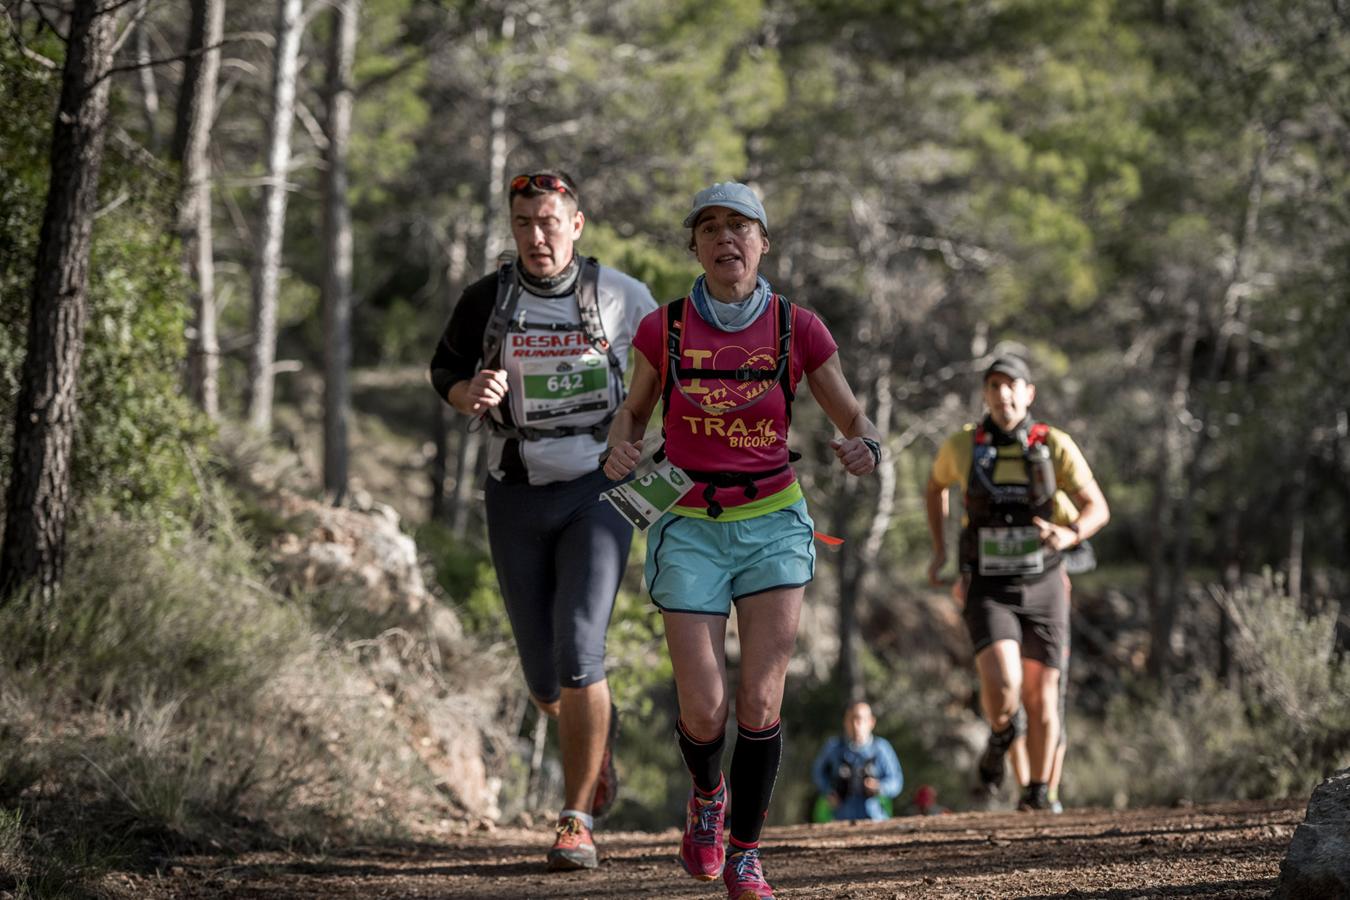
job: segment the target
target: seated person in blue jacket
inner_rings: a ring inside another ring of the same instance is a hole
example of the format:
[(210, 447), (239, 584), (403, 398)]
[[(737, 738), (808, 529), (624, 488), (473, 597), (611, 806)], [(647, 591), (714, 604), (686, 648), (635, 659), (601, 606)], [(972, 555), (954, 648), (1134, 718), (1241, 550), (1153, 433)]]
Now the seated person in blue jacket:
[(883, 820), (891, 817), (891, 800), (901, 792), (903, 781), (902, 770), (894, 749), (885, 738), (872, 735), (876, 721), (869, 703), (858, 700), (847, 707), (843, 719), (843, 736), (832, 737), (821, 750), (813, 765), (813, 781), (833, 812), (834, 820), (872, 819)]

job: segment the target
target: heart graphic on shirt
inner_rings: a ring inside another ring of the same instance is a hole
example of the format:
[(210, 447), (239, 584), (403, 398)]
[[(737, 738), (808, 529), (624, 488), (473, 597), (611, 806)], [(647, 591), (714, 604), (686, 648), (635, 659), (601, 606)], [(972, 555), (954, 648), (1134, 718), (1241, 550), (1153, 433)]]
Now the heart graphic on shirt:
[[(717, 379), (708, 393), (702, 398), (701, 405), (710, 412), (731, 408), (754, 399), (773, 387), (775, 382), (771, 379), (744, 381)], [(766, 369), (771, 373), (776, 370), (776, 358), (774, 348), (764, 347), (751, 350), (735, 345), (718, 348), (709, 364), (709, 369), (730, 370), (743, 368)]]

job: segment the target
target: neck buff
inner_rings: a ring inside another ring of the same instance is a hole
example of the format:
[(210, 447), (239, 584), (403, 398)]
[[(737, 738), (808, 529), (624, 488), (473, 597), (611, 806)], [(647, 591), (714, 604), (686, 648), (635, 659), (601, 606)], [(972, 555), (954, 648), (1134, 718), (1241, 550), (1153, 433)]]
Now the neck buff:
[(1012, 430), (1006, 432), (995, 423), (990, 414), (986, 413), (982, 422), (982, 426), (986, 432), (990, 434), (995, 444), (1018, 443), (1024, 448), (1027, 446), (1029, 431), (1034, 422), (1028, 413)]
[(757, 320), (767, 307), (772, 294), (771, 286), (763, 276), (757, 276), (756, 288), (750, 297), (743, 301), (732, 303), (716, 300), (706, 292), (706, 276), (700, 275), (694, 282), (690, 296), (699, 315), (708, 323), (725, 332), (734, 332), (742, 330)]
[(572, 293), (581, 268), (575, 253), (567, 267), (557, 275), (546, 278), (540, 278), (529, 273), (517, 258), (515, 265), (517, 279), (533, 294), (543, 297), (557, 297)]

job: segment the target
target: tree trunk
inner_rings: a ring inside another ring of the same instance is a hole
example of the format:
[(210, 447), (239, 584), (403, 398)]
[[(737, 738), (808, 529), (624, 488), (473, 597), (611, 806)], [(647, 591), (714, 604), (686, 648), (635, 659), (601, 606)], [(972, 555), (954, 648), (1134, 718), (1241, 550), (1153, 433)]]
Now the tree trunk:
[[(488, 176), (484, 189), (483, 252), (483, 273), (493, 270), (503, 249), (501, 223), (505, 215), (505, 187), (507, 156), (507, 104), (508, 88), (503, 66), (497, 66), (491, 74), (489, 105)], [(504, 14), (500, 30), (500, 38), (504, 46), (509, 48), (514, 38), (515, 26), (514, 14)]]
[(31, 585), (43, 598), (52, 596), (60, 581), (70, 490), (71, 451), (78, 412), (76, 393), (87, 313), (88, 266), (109, 100), (111, 47), (117, 18), (93, 0), (80, 0), (73, 7), (58, 111), (53, 129), (50, 182), (37, 253), (25, 356), (16, 411), (12, 472), (6, 501), (6, 527), (0, 553), (0, 600), (11, 599), (19, 589)]
[(1199, 330), (1199, 304), (1193, 298), (1186, 302), (1186, 313), (1170, 396), (1163, 409), (1162, 449), (1155, 478), (1149, 560), (1148, 601), (1150, 616), (1150, 648), (1147, 663), (1149, 675), (1160, 680), (1170, 671), (1172, 660), (1172, 638), (1179, 598), (1173, 594), (1169, 575), (1170, 547), (1179, 512), (1173, 495), (1184, 463), (1186, 436), (1185, 420), (1189, 410), (1191, 372)]
[(451, 515), (451, 529), (454, 536), (461, 539), (467, 535), (471, 495), (474, 486), (477, 482), (477, 471), (483, 432), (482, 429), (470, 429), (473, 420), (466, 417), (460, 417), (460, 427), (456, 430), (460, 433), (459, 450), (456, 461), (455, 482)]
[(177, 108), (172, 156), (181, 166), (177, 225), (183, 252), (184, 266), (195, 288), (192, 298), (193, 328), (190, 341), (187, 378), (188, 393), (212, 421), (219, 417), (219, 347), (214, 288), (214, 268), (209, 146), (211, 126), (214, 118), (224, 14), (224, 0), (193, 0), (183, 80)]
[(1302, 598), (1303, 564), (1307, 503), (1307, 476), (1309, 465), (1308, 454), (1304, 452), (1299, 454), (1299, 461), (1294, 472), (1289, 494), (1291, 520), (1287, 566), (1287, 588), (1288, 596), (1298, 603)]
[[(448, 474), (450, 448), (448, 439), (457, 416), (444, 398), (436, 397), (432, 418), (434, 453), (431, 476), (432, 482), (430, 514), (431, 519), (438, 522), (449, 521), (450, 517), (445, 488)], [(446, 310), (447, 322), (458, 296), (462, 291), (468, 270), (468, 252), (466, 227), (457, 219), (450, 236), (446, 272)]]
[[(1217, 387), (1229, 356), (1229, 347), (1242, 322), (1249, 286), (1252, 249), (1257, 239), (1264, 188), (1264, 177), (1268, 156), (1268, 141), (1264, 133), (1259, 136), (1258, 150), (1252, 162), (1242, 215), (1235, 237), (1235, 252), (1232, 270), (1221, 292), (1217, 321), (1214, 325), (1216, 337), (1202, 381), (1190, 391), (1194, 401), (1187, 403), (1187, 409), (1196, 425), (1193, 439), (1183, 441), (1181, 446), (1189, 451), (1189, 460), (1180, 470), (1181, 479), (1175, 492), (1179, 507), (1174, 521), (1175, 527), (1170, 544), (1173, 556), (1168, 592), (1176, 605), (1186, 594), (1186, 578), (1189, 568), (1193, 515), (1190, 507), (1203, 479), (1202, 462), (1211, 443), (1214, 424), (1210, 422), (1212, 407), (1209, 396)], [(1229, 518), (1236, 519), (1238, 511), (1232, 510)]]
[[(848, 540), (836, 549), (836, 560), (838, 591), (839, 680), (845, 703), (864, 698), (860, 662), (860, 644), (858, 622), (858, 594), (860, 585), (858, 552), (853, 541)], [(841, 490), (835, 494), (830, 529), (835, 536), (844, 537), (849, 529), (849, 515), (856, 506), (857, 483), (848, 475), (841, 475), (845, 480)]]
[(146, 130), (146, 146), (153, 154), (159, 150), (160, 140), (158, 121), (159, 99), (154, 69), (151, 62), (148, 28), (147, 23), (143, 20), (135, 25), (136, 55), (142, 100), (142, 109)]
[(325, 345), (324, 446), (324, 490), (334, 503), (340, 503), (346, 491), (348, 478), (348, 448), (347, 425), (350, 408), (349, 372), (351, 353), (352, 227), (348, 196), (347, 152), (351, 127), (353, 96), (351, 83), (359, 13), (359, 0), (342, 0), (333, 7), (333, 23), (329, 54), (328, 89), (327, 167), (325, 181), (325, 266), (323, 298)]
[[(492, 71), (489, 98), (488, 174), (483, 195), (483, 230), (481, 248), (481, 271), (485, 273), (495, 270), (503, 248), (500, 235), (505, 209), (504, 185), (507, 160), (507, 88), (501, 66)], [(470, 496), (474, 485), (478, 482), (481, 449), (484, 443), (482, 429), (469, 429), (471, 421), (467, 420), (459, 431), (461, 437), (456, 465), (455, 486), (451, 511), (451, 528), (455, 537), (462, 538), (467, 534)], [(515, 18), (512, 12), (503, 15), (499, 33), (503, 44), (509, 47), (514, 38)]]
[(248, 377), (247, 420), (253, 429), (266, 432), (271, 427), (277, 330), (276, 321), (282, 246), (287, 200), (287, 181), (291, 152), (291, 131), (293, 122), (301, 26), (301, 0), (279, 0), (275, 32), (275, 53), (267, 163), (262, 202), (262, 217), (253, 276), (252, 335)]

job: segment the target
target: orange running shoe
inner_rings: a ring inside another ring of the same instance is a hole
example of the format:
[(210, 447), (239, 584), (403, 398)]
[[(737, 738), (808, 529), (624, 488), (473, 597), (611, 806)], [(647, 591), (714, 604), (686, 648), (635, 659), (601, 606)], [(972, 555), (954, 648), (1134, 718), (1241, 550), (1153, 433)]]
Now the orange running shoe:
[(572, 815), (559, 820), (556, 829), (556, 840), (547, 857), (547, 866), (549, 871), (563, 871), (595, 868), (599, 862), (590, 829), (578, 818)]

